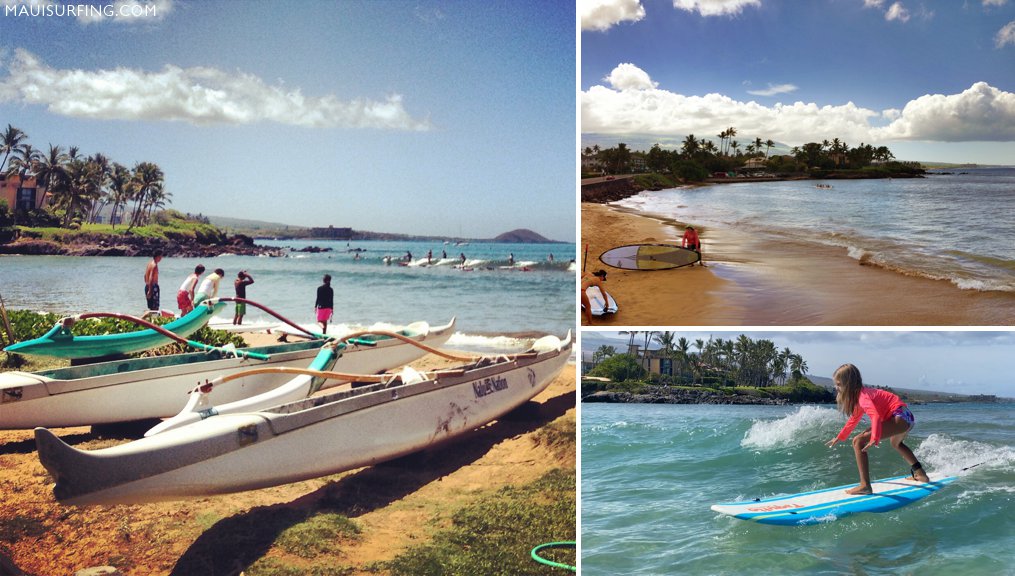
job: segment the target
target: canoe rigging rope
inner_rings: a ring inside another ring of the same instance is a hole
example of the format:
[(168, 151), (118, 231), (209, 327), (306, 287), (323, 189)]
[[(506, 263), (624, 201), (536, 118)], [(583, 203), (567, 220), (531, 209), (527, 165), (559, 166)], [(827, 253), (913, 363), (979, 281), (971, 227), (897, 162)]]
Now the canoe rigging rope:
[(318, 334), (304, 328), (266, 306), (254, 301), (243, 298), (235, 297), (219, 297), (217, 301), (233, 301), (239, 303), (248, 304), (258, 308), (268, 313), (277, 319), (302, 332), (314, 339), (320, 339), (327, 335)]
[(577, 572), (576, 566), (553, 561), (547, 559), (542, 557), (538, 554), (542, 549), (550, 548), (571, 547), (576, 547), (576, 541), (563, 541), (559, 542), (552, 542), (541, 544), (532, 549), (531, 556), (535, 561), (545, 565)]
[[(220, 377), (210, 382), (212, 386), (221, 384), (244, 377), (268, 373), (307, 375), (324, 378), (363, 382), (374, 382), (387, 383), (399, 376), (394, 373), (376, 374), (368, 375), (315, 370), (291, 367), (262, 367)], [(350, 334), (338, 339), (330, 345), (334, 346), (342, 341), (361, 337), (365, 335), (376, 335), (387, 336), (402, 340), (423, 350), (447, 359), (472, 362), (482, 360), (483, 356), (470, 356), (453, 354), (436, 349), (399, 333), (387, 331), (363, 331)], [(433, 377), (462, 373), (461, 369), (452, 368), (447, 370), (437, 370), (432, 373)], [(515, 358), (529, 356), (528, 352), (523, 352), (504, 359), (510, 360)]]
[[(257, 353), (249, 353), (233, 348), (226, 348), (213, 346), (193, 341), (185, 338), (160, 326), (143, 319), (126, 314), (101, 312), (91, 312), (64, 318), (60, 322), (64, 328), (69, 329), (79, 320), (94, 318), (112, 318), (127, 321), (152, 330), (182, 345), (205, 351), (218, 351), (237, 356), (253, 357), (260, 359), (267, 359), (264, 355)], [(213, 308), (208, 306), (209, 314)]]

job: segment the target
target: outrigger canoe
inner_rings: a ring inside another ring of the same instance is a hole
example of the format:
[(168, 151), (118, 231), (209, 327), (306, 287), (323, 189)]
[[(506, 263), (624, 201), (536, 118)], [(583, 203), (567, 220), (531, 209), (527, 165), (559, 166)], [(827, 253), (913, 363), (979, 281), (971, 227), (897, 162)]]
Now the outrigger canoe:
[(572, 345), (570, 332), (563, 340), (551, 335), (537, 340), (529, 351), (517, 355), (483, 359), (456, 369), (435, 372), (422, 379), (399, 380), (350, 389), (343, 389), (255, 412), (222, 415), (128, 443), (95, 451), (82, 451), (68, 445), (44, 427), (35, 429), (39, 458), (55, 481), (54, 494), (61, 503), (77, 505), (129, 504), (191, 498), (262, 488), (310, 479), (373, 464), (416, 451), (476, 429), (514, 409), (545, 389), (569, 359)]
[[(13, 344), (6, 347), (3, 351), (12, 353), (57, 357), (70, 359), (91, 358), (138, 352), (174, 343), (170, 337), (150, 328), (128, 333), (87, 336), (75, 336), (65, 320), (61, 320), (49, 332), (38, 338)], [(200, 304), (192, 311), (180, 318), (162, 326), (162, 328), (180, 337), (185, 338), (204, 327), (214, 315), (225, 307), (226, 303), (215, 299)]]
[[(17, 371), (0, 373), (0, 429), (79, 426), (131, 421), (152, 418), (168, 418), (178, 413), (188, 402), (188, 392), (203, 382), (224, 375), (255, 367), (304, 365), (319, 352), (325, 340), (312, 340), (268, 346), (242, 349), (241, 352), (267, 355), (267, 360), (231, 356), (224, 350), (112, 361), (30, 373)], [(362, 374), (369, 374), (398, 367), (423, 356), (426, 352), (414, 345), (389, 336), (366, 335), (346, 343), (333, 369)], [(215, 394), (218, 401), (231, 402), (270, 391), (292, 378), (286, 374), (261, 374), (234, 381)], [(415, 341), (434, 347), (444, 344), (453, 333), (455, 322), (454, 317), (447, 325), (432, 328), (425, 322), (414, 322), (399, 332)]]

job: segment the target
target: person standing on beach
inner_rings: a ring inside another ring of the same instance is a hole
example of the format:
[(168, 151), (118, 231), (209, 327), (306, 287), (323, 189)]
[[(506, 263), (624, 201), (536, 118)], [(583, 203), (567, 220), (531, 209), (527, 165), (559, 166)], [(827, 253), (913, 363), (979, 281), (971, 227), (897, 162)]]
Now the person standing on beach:
[(158, 265), (163, 256), (162, 250), (156, 250), (153, 254), (153, 258), (147, 265), (144, 276), (145, 282), (145, 293), (147, 310), (156, 312), (160, 311), (160, 301), (159, 272)]
[(207, 299), (213, 298), (217, 295), (220, 281), (224, 275), (224, 269), (218, 268), (211, 274), (202, 281), (195, 297), (194, 304), (196, 305)]
[[(246, 299), (246, 286), (254, 283), (254, 279), (244, 270), (240, 270), (234, 282), (234, 286), (236, 297)], [(246, 307), (246, 303), (237, 301), (235, 304), (235, 312), (233, 322), (234, 326), (242, 324), (243, 316), (245, 315)]]
[(323, 276), (323, 284), (317, 288), (317, 291), (315, 303), (316, 317), (322, 328), (322, 333), (327, 334), (327, 322), (332, 318), (334, 305), (333, 304), (334, 292), (330, 285), (331, 277), (328, 273)]
[(178, 305), (181, 311), (181, 316), (185, 315), (193, 310), (194, 304), (195, 293), (200, 275), (205, 271), (205, 267), (200, 264), (195, 267), (194, 272), (188, 275), (178, 291), (177, 298)]
[(594, 286), (598, 288), (602, 297), (604, 304), (609, 303), (606, 292), (601, 283), (607, 279), (607, 272), (601, 269), (593, 273), (583, 273), (582, 282), (580, 293), (581, 302), (587, 325), (592, 325), (593, 319), (590, 300), (586, 291), (589, 288)]
[(701, 242), (697, 232), (692, 226), (687, 225), (682, 240), (682, 247), (688, 249), (695, 251), (699, 257), (699, 266), (705, 266), (702, 259), (701, 250)]
[(432, 249), (429, 249), (427, 253), (427, 263), (429, 266), (432, 262)]
[(863, 386), (859, 370), (853, 364), (844, 364), (837, 369), (833, 375), (838, 408), (850, 418), (836, 437), (825, 444), (830, 448), (840, 441), (845, 441), (865, 414), (871, 419), (871, 428), (856, 436), (852, 441), (861, 483), (846, 493), (859, 495), (873, 493), (869, 471), (868, 449), (877, 445), (883, 437), (888, 438), (893, 446), (911, 467), (912, 479), (921, 482), (928, 482), (929, 478), (911, 449), (904, 444), (903, 440), (915, 425), (915, 418), (905, 403), (896, 395), (887, 391)]

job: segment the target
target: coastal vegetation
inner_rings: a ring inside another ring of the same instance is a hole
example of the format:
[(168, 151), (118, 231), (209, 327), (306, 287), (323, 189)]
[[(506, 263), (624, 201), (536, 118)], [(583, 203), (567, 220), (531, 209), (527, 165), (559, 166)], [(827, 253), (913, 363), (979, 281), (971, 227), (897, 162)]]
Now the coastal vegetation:
[[(697, 339), (692, 342), (669, 331), (631, 331), (628, 349), (634, 353), (618, 353), (615, 347), (604, 345), (593, 352), (589, 371), (581, 386), (583, 400), (587, 400), (598, 394), (598, 400), (644, 398), (648, 395), (665, 402), (664, 396), (675, 396), (673, 401), (718, 402), (735, 399), (739, 402), (751, 402), (751, 399), (796, 402), (829, 402), (834, 400), (830, 392), (806, 377), (808, 367), (805, 359), (788, 348), (778, 349), (772, 341), (764, 339), (754, 340), (743, 334), (734, 339)], [(634, 342), (639, 333), (644, 337), (645, 345), (640, 352)], [(646, 351), (650, 340), (661, 346), (658, 350)]]
[(700, 182), (710, 178), (743, 175), (776, 177), (855, 178), (901, 177), (921, 175), (924, 171), (918, 162), (898, 162), (889, 148), (862, 143), (852, 148), (840, 138), (808, 143), (792, 148), (789, 154), (771, 154), (775, 142), (758, 137), (744, 144), (736, 140), (737, 128), (731, 127), (718, 133), (719, 143), (690, 134), (685, 137), (679, 149), (665, 149), (656, 142), (648, 152), (631, 150), (624, 142), (608, 149), (596, 145), (587, 147), (582, 150), (583, 177), (607, 174), (651, 172), (670, 176), (682, 182)]
[(0, 136), (0, 174), (4, 179), (17, 178), (19, 194), (30, 180), (36, 181), (37, 193), (43, 194), (45, 198), (5, 209), (15, 223), (51, 225), (54, 219), (63, 228), (77, 228), (86, 223), (95, 223), (104, 207), (111, 207), (109, 221), (115, 226), (118, 222), (125, 221), (128, 229), (149, 224), (157, 211), (170, 203), (172, 194), (165, 189), (164, 173), (157, 163), (142, 161), (129, 168), (99, 153), (84, 157), (77, 146), (64, 147), (50, 144), (47, 150), (38, 149), (27, 142), (28, 134), (9, 124)]

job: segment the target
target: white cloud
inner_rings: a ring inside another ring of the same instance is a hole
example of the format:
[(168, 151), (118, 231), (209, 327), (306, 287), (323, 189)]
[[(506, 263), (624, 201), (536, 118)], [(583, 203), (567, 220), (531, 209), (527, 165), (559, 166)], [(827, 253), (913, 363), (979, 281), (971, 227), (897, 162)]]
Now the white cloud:
[(898, 20), (906, 23), (910, 18), (909, 11), (903, 6), (901, 2), (895, 2), (890, 6), (885, 15), (885, 19), (889, 21)]
[(763, 90), (752, 90), (746, 91), (750, 94), (760, 96), (772, 96), (789, 93), (796, 91), (798, 87), (792, 84), (784, 84), (776, 85), (768, 84), (768, 88)]
[(673, 0), (674, 7), (680, 9), (692, 12), (696, 11), (703, 16), (711, 16), (734, 15), (739, 14), (747, 6), (761, 7), (761, 0)]
[(899, 117), (886, 127), (872, 130), (876, 137), (894, 139), (942, 141), (1015, 141), (1015, 93), (1005, 92), (980, 81), (960, 94), (946, 95), (925, 95), (907, 103)]
[(158, 72), (122, 68), (93, 71), (51, 68), (29, 52), (19, 49), (11, 62), (6, 65), (8, 75), (0, 78), (0, 100), (46, 106), (50, 112), (64, 116), (101, 119), (167, 121), (183, 121), (198, 125), (268, 122), (309, 127), (372, 128), (400, 130), (427, 130), (430, 122), (413, 119), (403, 107), (401, 95), (392, 95), (381, 101), (364, 100), (342, 101), (332, 95), (317, 97), (304, 96), (299, 89), (292, 90), (265, 84), (263, 80), (251, 74), (229, 73), (206, 67), (182, 68), (170, 65)]
[(579, 0), (578, 5), (582, 30), (591, 30), (604, 31), (623, 21), (637, 22), (645, 16), (645, 11), (639, 0)]
[(657, 88), (657, 83), (653, 82), (647, 73), (633, 64), (627, 63), (623, 63), (615, 67), (608, 76), (603, 79), (609, 83), (612, 87), (622, 91), (625, 90), (645, 90)]
[(1013, 20), (1000, 29), (995, 36), (995, 45), (997, 48), (1001, 48), (1007, 45), (1015, 45), (1015, 20)]
[(884, 0), (864, 0), (864, 8), (880, 8), (884, 5)]
[(983, 0), (983, 6), (1002, 6), (1006, 4), (1008, 0)]
[[(836, 137), (852, 142), (880, 142), (896, 140), (975, 141), (1015, 141), (1015, 94), (1002, 91), (980, 82), (960, 94), (923, 96), (906, 104), (901, 111), (894, 108), (879, 112), (858, 106), (851, 102), (839, 105), (827, 105), (799, 102), (766, 106), (753, 102), (738, 101), (721, 94), (689, 96), (662, 89), (642, 70), (633, 64), (621, 64), (605, 80), (610, 84), (593, 86), (581, 94), (581, 129), (582, 133), (669, 135), (688, 135), (710, 138), (730, 126), (735, 126), (740, 133), (782, 141), (794, 145)], [(887, 120), (892, 123), (876, 128), (872, 123)]]

